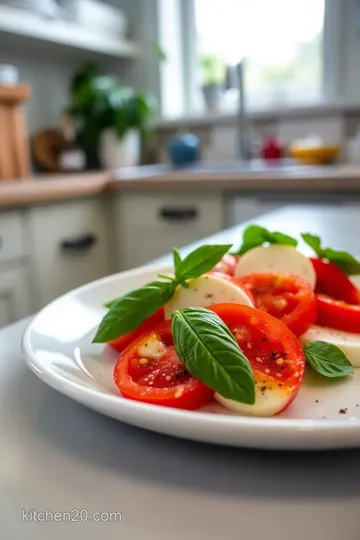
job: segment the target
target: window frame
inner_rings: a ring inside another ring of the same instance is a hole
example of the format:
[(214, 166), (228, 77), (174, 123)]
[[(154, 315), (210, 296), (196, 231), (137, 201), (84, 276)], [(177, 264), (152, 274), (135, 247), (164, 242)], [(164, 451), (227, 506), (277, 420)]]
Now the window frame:
[[(322, 88), (322, 97), (320, 101), (310, 102), (304, 105), (299, 103), (299, 108), (338, 103), (343, 96), (344, 83), (347, 79), (346, 66), (346, 38), (347, 26), (346, 26), (348, 3), (341, 0), (325, 0), (322, 60), (323, 67), (321, 84)], [(178, 0), (181, 14), (180, 20), (176, 22), (180, 27), (181, 42), (177, 46), (181, 48), (182, 64), (182, 79), (183, 109), (177, 118), (195, 116), (200, 117), (198, 105), (200, 94), (199, 89), (200, 83), (197, 62), (196, 26), (195, 15), (195, 0)], [(296, 102), (288, 106), (284, 105), (284, 110), (291, 108), (292, 110), (297, 108)], [(168, 115), (163, 120), (171, 119)], [(257, 109), (252, 110), (256, 115)], [(261, 107), (262, 111), (267, 110)]]

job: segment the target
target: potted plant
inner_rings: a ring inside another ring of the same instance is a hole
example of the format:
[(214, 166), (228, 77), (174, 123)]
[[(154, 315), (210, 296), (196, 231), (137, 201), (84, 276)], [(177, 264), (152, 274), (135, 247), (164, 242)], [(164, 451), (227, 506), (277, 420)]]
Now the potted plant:
[(220, 109), (222, 97), (225, 85), (225, 65), (221, 58), (214, 54), (203, 54), (200, 58), (200, 62), (202, 78), (202, 88), (205, 104), (208, 111), (212, 113), (217, 113)]
[(88, 155), (98, 155), (101, 165), (105, 168), (113, 168), (134, 166), (139, 163), (141, 136), (150, 134), (151, 122), (155, 108), (155, 100), (152, 95), (138, 92), (131, 88), (121, 86), (116, 77), (101, 74), (96, 64), (89, 63), (82, 66), (75, 75), (72, 81), (70, 104), (67, 108), (67, 113), (73, 116), (78, 126), (79, 137)]

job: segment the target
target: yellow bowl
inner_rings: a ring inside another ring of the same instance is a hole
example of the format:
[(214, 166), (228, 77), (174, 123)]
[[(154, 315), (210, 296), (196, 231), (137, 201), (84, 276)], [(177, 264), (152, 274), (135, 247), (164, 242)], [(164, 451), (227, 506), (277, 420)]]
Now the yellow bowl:
[(299, 146), (290, 146), (290, 153), (292, 157), (301, 162), (305, 164), (312, 164), (319, 165), (329, 163), (335, 160), (338, 155), (340, 151), (340, 146), (334, 145), (330, 145), (326, 146), (303, 147)]

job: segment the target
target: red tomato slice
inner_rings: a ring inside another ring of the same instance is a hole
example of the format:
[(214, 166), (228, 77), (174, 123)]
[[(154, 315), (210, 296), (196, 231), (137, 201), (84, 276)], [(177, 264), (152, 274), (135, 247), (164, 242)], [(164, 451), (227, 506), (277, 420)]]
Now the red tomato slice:
[[(190, 375), (178, 358), (173, 345), (173, 340), (171, 332), (171, 320), (155, 326), (152, 330), (133, 341), (119, 357), (114, 369), (114, 380), (123, 396), (130, 399), (170, 407), (192, 410), (197, 409), (208, 403), (214, 392), (201, 382)], [(163, 352), (156, 357), (146, 357), (139, 352), (146, 344), (150, 347), (154, 339), (162, 343)]]
[(230, 276), (234, 276), (237, 263), (237, 258), (234, 256), (230, 254), (225, 254), (222, 258), (215, 266), (213, 269), (214, 272), (218, 272), (230, 275)]
[(353, 305), (339, 300), (335, 300), (325, 295), (319, 294), (316, 295), (317, 301), (317, 312), (318, 310), (317, 324), (328, 327), (355, 333), (360, 333), (360, 305)]
[(111, 347), (121, 353), (129, 344), (140, 336), (146, 331), (153, 327), (155, 324), (163, 322), (165, 320), (164, 309), (163, 307), (158, 310), (152, 315), (143, 321), (143, 322), (137, 329), (130, 332), (121, 336), (115, 340), (108, 342)]
[(255, 379), (257, 385), (264, 385), (264, 390), (275, 389), (285, 395), (285, 401), (281, 400), (282, 406), (277, 413), (286, 408), (295, 398), (299, 390), (305, 369), (305, 358), (301, 347), (295, 335), (281, 321), (262, 311), (244, 305), (226, 303), (214, 305), (208, 308), (217, 314), (229, 328), (252, 366)]
[(302, 335), (310, 326), (316, 322), (316, 299), (310, 284), (298, 276), (292, 275), (285, 275), (274, 273), (256, 273), (234, 278), (234, 283), (245, 287), (253, 296), (255, 300), (255, 306), (259, 309), (266, 312), (280, 320), (297, 336)]
[(329, 296), (337, 300), (341, 300), (347, 303), (356, 305), (360, 305), (360, 295), (358, 290), (345, 273), (337, 266), (329, 262), (316, 258), (310, 258), (316, 273), (316, 293), (323, 294)]

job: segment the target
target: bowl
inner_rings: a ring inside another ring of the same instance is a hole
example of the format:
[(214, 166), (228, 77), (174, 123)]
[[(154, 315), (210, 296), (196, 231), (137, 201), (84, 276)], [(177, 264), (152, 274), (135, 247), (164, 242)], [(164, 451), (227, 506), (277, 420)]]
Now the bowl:
[(290, 153), (292, 157), (301, 163), (305, 164), (320, 165), (330, 163), (336, 159), (340, 152), (341, 147), (337, 145), (309, 146), (301, 146), (291, 145), (290, 148)]

